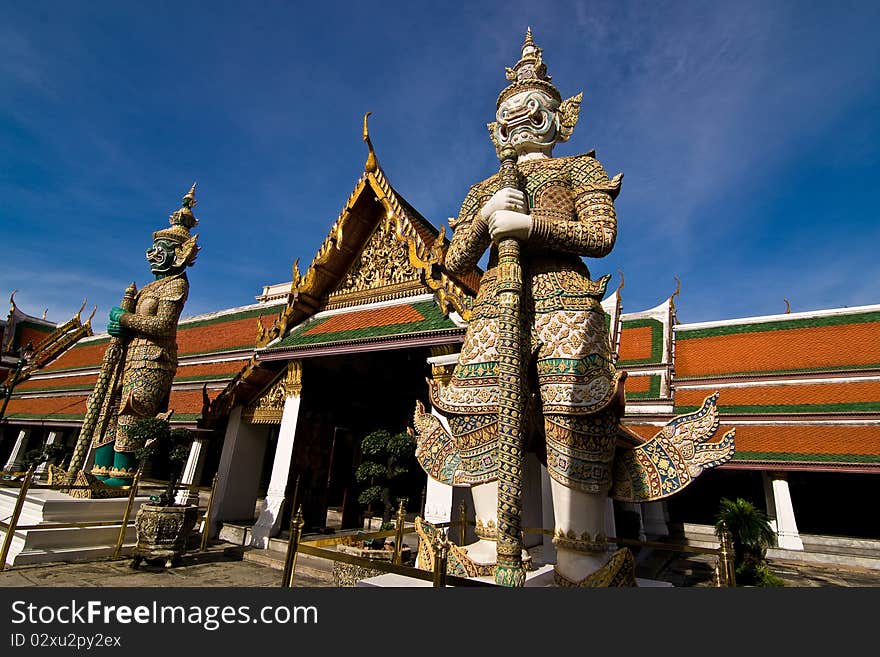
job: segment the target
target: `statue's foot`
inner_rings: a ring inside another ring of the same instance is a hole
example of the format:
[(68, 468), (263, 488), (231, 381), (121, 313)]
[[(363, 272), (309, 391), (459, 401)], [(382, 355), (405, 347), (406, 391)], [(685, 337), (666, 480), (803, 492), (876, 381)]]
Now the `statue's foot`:
[(556, 586), (563, 587), (632, 587), (637, 586), (635, 578), (635, 562), (633, 554), (628, 548), (622, 548), (613, 554), (606, 564), (577, 582), (571, 580), (560, 574), (558, 570), (554, 568), (554, 582)]

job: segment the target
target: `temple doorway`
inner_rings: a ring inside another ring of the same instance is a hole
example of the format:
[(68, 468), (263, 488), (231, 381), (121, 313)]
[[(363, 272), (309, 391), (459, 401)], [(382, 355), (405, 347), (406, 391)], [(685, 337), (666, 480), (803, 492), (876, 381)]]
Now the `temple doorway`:
[[(287, 499), (293, 504), (302, 505), (306, 531), (328, 531), (363, 527), (366, 509), (357, 501), (363, 486), (356, 481), (355, 473), (361, 462), (360, 442), (365, 436), (377, 430), (385, 430), (392, 434), (403, 432), (410, 426), (417, 398), (427, 404), (428, 348), (414, 348), (317, 357), (303, 360), (303, 384), (302, 403), (289, 478)], [(411, 469), (396, 481), (395, 496), (407, 497), (407, 510), (418, 511), (427, 476), (413, 459)], [(289, 506), (281, 511), (289, 518)], [(374, 514), (381, 515), (381, 509), (372, 508)]]

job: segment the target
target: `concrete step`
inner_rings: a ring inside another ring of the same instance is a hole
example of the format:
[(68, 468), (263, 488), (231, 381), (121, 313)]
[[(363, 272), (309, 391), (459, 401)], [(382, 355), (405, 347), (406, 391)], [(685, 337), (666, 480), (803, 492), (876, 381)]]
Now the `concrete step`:
[[(303, 576), (317, 580), (328, 582), (333, 581), (333, 562), (308, 555), (298, 554), (296, 564), (297, 577)], [(243, 548), (242, 553), (242, 560), (257, 564), (279, 572), (283, 573), (286, 553), (281, 553), (275, 550), (252, 548)]]
[[(804, 551), (773, 548), (768, 548), (767, 558), (789, 561), (832, 565), (853, 566), (880, 570), (880, 540), (806, 534), (799, 534), (804, 546)], [(682, 527), (683, 535), (673, 539), (695, 547), (719, 548), (719, 543), (712, 526), (684, 523)]]

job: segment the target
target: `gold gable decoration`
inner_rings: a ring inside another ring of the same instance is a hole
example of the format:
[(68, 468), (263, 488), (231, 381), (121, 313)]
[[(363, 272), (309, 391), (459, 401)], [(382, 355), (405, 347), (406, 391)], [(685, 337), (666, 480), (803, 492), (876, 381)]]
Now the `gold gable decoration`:
[(408, 295), (415, 291), (423, 290), (420, 273), (410, 261), (406, 244), (397, 238), (391, 222), (386, 219), (379, 224), (362, 251), (337, 289), (328, 295), (328, 309), (372, 301), (382, 301)]
[(242, 415), (244, 421), (253, 424), (281, 424), (285, 402), (288, 397), (302, 395), (302, 365), (300, 361), (293, 361), (288, 364), (287, 372), (268, 388), (256, 401), (245, 408)]

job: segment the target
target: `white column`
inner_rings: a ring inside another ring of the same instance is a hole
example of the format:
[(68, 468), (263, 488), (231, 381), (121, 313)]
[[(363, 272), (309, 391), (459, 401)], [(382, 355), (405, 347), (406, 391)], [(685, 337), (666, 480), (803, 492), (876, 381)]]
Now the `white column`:
[(652, 502), (646, 502), (641, 504), (643, 522), (646, 535), (650, 538), (664, 537), (669, 535), (665, 503), (663, 500)]
[(251, 545), (263, 549), (268, 547), (269, 537), (277, 534), (281, 524), (280, 512), (285, 498), (301, 402), (302, 386), (302, 367), (300, 361), (294, 361), (288, 364), (288, 371), (284, 386), (286, 394), (279, 433), (265, 506), (252, 529), (251, 536)]
[[(50, 431), (46, 440), (45, 445), (47, 447), (54, 444), (60, 436), (62, 432), (58, 431)], [(37, 473), (41, 473), (45, 472), (48, 468), (49, 462), (48, 461), (44, 461), (38, 465), (35, 471)]]
[(22, 429), (19, 433), (9, 457), (4, 467), (4, 471), (19, 471), (22, 466), (21, 460), (24, 454), (28, 436), (31, 430), (27, 429)]
[(264, 427), (255, 426), (242, 420), (243, 406), (236, 406), (231, 410), (226, 431), (218, 471), (218, 483), (213, 506), (211, 534), (215, 535), (220, 523), (225, 520), (235, 520), (252, 519), (259, 485), (259, 477), (267, 440)]
[(803, 551), (804, 547), (797, 528), (793, 506), (787, 479), (785, 473), (768, 473), (763, 473), (765, 496), (767, 502), (768, 514), (777, 536), (777, 547), (781, 549)]
[[(191, 485), (201, 476), (201, 472), (204, 464), (204, 457), (207, 450), (205, 448), (205, 439), (197, 436), (193, 440), (187, 460), (181, 476), (181, 485)], [(177, 494), (176, 499), (176, 503), (182, 505), (197, 504), (199, 499), (199, 495), (198, 491), (184, 489), (180, 489)]]

